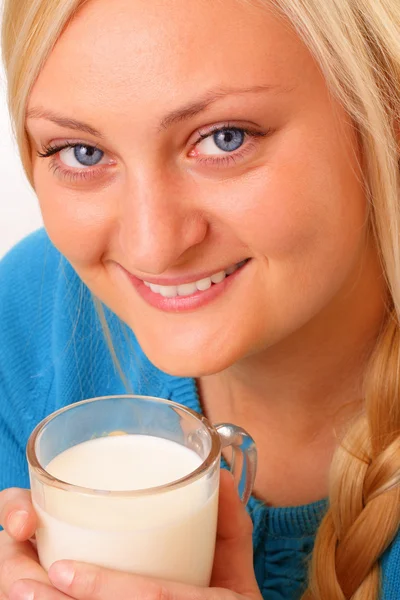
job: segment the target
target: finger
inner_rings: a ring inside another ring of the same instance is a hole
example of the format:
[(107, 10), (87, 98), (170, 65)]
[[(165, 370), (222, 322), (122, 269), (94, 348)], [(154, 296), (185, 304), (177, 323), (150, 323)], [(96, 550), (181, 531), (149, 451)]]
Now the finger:
[(8, 600), (66, 600), (70, 598), (52, 586), (41, 583), (31, 580), (18, 580), (11, 588), (9, 593)]
[(56, 588), (77, 600), (110, 600), (110, 598), (122, 598), (126, 600), (172, 600), (245, 600), (244, 598), (228, 590), (204, 588), (199, 588), (192, 586), (147, 578), (117, 571), (110, 570), (82, 563), (71, 561), (60, 561), (52, 565), (49, 570), (49, 579)]
[(215, 557), (211, 585), (229, 589), (250, 598), (261, 598), (254, 572), (253, 561), (253, 550), (252, 535), (253, 527), (251, 519), (239, 498), (232, 475), (227, 470), (221, 470), (221, 477), (219, 507), (219, 516)]
[(37, 555), (33, 547), (29, 542), (21, 543), (17, 543), (9, 537), (6, 532), (0, 532), (0, 547), (1, 551), (0, 558), (0, 592), (8, 598), (9, 593), (11, 588), (15, 582), (22, 578), (29, 578), (44, 583), (49, 583), (47, 575), (43, 568), (39, 564)]
[(7, 532), (13, 538), (18, 541), (25, 541), (34, 535), (37, 525), (37, 517), (31, 502), (31, 496), (29, 491), (16, 488), (11, 488), (0, 492), (0, 524)]

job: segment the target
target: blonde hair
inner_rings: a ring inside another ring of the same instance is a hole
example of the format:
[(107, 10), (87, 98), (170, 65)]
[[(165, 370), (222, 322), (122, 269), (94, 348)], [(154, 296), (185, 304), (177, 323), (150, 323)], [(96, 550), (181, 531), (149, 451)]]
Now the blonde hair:
[[(332, 94), (340, 100), (357, 128), (362, 146), (367, 199), (370, 205), (370, 217), (391, 297), (386, 323), (376, 346), (365, 380), (364, 408), (362, 416), (352, 425), (334, 457), (330, 477), (330, 506), (318, 532), (312, 558), (309, 587), (304, 596), (308, 600), (375, 600), (380, 596), (379, 559), (398, 531), (400, 520), (400, 416), (399, 389), (400, 341), (400, 217), (399, 194), (400, 184), (398, 138), (400, 115), (400, 0), (275, 0), (272, 5), (289, 20), (320, 66)], [(9, 85), (9, 103), (25, 169), (30, 178), (30, 153), (24, 125), (27, 100), (31, 89), (45, 61), (65, 26), (83, 4), (82, 0), (5, 0), (3, 28), (3, 53)], [(258, 0), (258, 4), (271, 8), (269, 0)]]

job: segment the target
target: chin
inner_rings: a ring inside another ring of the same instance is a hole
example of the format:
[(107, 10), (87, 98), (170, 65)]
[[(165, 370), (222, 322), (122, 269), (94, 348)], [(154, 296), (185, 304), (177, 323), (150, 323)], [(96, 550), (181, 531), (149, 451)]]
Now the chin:
[(234, 357), (230, 355), (214, 354), (214, 350), (207, 351), (194, 349), (183, 351), (179, 351), (173, 348), (160, 348), (156, 350), (153, 348), (146, 348), (145, 345), (141, 347), (150, 361), (160, 370), (172, 376), (186, 378), (197, 378), (221, 372), (233, 365), (236, 361)]

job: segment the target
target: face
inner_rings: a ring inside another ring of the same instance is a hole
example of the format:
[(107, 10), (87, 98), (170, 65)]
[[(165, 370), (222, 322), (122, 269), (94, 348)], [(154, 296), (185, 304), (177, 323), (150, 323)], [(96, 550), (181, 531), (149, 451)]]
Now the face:
[(360, 179), (357, 139), (343, 110), (328, 93), (326, 84), (311, 56), (290, 28), (272, 13), (236, 0), (190, 2), (155, 0), (91, 0), (63, 33), (40, 75), (29, 100), (27, 126), (32, 146), (34, 182), (50, 238), (92, 291), (133, 329), (145, 353), (158, 367), (172, 374), (195, 376), (217, 372), (268, 349), (303, 328), (346, 293), (355, 278), (365, 245), (366, 204)]

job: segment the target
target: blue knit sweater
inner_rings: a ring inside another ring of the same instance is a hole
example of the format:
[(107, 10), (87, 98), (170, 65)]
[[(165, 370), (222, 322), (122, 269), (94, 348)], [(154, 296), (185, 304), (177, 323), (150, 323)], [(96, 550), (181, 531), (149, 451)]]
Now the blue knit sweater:
[[(30, 433), (38, 422), (57, 409), (83, 399), (126, 392), (112, 362), (90, 294), (66, 260), (57, 251), (42, 230), (30, 236), (13, 249), (0, 264), (0, 489), (13, 486), (29, 487), (25, 453), (25, 446)], [(309, 505), (290, 508), (270, 508), (252, 498), (248, 506), (254, 522), (254, 566), (261, 591), (265, 600), (298, 600), (305, 586), (308, 562), (313, 546), (316, 531), (327, 507), (325, 500)], [(195, 381), (191, 379), (176, 378), (161, 372), (148, 361), (130, 332), (127, 339), (122, 332), (122, 325), (114, 314), (107, 313), (114, 340), (121, 351), (123, 366), (135, 393), (168, 398), (201, 412)], [(383, 558), (382, 593), (384, 600), (400, 599), (400, 536), (393, 543)]]

